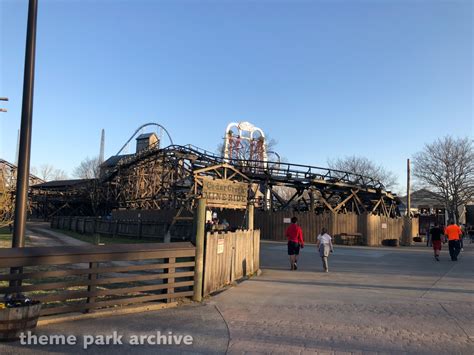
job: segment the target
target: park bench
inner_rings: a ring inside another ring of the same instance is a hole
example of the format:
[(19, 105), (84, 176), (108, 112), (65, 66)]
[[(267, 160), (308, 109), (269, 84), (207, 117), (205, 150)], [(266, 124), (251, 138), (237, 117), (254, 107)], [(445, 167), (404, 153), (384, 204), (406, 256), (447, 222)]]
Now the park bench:
[(361, 233), (342, 233), (338, 234), (334, 234), (334, 242), (335, 244), (346, 245), (364, 245), (364, 242), (363, 237)]

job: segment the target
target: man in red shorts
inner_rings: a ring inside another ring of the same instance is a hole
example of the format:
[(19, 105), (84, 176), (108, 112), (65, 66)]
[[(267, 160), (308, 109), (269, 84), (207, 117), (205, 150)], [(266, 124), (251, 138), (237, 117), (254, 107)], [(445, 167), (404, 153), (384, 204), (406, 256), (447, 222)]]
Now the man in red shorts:
[(297, 223), (297, 218), (293, 216), (291, 220), (291, 224), (286, 230), (286, 236), (288, 239), (288, 253), (290, 260), (291, 270), (297, 270), (297, 261), (300, 249), (300, 247), (304, 249), (303, 233), (301, 227)]
[(434, 252), (434, 256), (437, 261), (440, 261), (439, 257), (442, 246), (442, 241), (441, 239), (443, 234), (443, 230), (439, 227), (438, 223), (434, 223), (434, 227), (431, 228), (429, 232), (431, 237), (432, 244)]

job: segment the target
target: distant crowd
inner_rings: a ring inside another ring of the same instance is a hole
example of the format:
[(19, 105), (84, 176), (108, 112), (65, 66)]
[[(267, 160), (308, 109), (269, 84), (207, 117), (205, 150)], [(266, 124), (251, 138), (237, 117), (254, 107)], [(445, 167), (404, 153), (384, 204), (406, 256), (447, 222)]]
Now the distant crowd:
[(471, 244), (474, 240), (474, 226), (460, 226), (454, 223), (454, 221), (450, 221), (446, 227), (440, 225), (436, 223), (427, 231), (426, 240), (427, 246), (432, 246), (434, 251), (434, 256), (437, 261), (439, 261), (440, 252), (442, 248), (442, 244), (448, 243), (449, 253), (452, 261), (457, 261), (460, 252), (464, 250), (464, 237), (468, 235)]

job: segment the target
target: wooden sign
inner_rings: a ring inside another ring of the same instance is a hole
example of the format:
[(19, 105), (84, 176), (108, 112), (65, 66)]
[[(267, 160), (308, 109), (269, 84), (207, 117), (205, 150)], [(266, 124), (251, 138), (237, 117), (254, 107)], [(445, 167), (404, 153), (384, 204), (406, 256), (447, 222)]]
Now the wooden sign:
[(221, 180), (204, 177), (202, 179), (202, 198), (206, 199), (207, 206), (214, 207), (244, 209), (247, 207), (248, 195), (248, 183), (237, 182), (229, 180)]
[(217, 248), (217, 254), (223, 254), (224, 252), (224, 241), (226, 240), (222, 239), (218, 239)]

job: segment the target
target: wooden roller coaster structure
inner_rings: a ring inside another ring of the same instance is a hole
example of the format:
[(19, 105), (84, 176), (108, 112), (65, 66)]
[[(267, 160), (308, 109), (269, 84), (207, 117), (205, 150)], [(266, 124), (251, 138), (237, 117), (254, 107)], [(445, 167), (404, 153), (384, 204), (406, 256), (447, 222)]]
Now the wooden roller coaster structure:
[[(17, 166), (5, 160), (0, 159), (0, 227), (6, 226), (12, 223), (14, 210), (15, 193), (16, 187)], [(45, 181), (31, 174), (29, 182), (30, 186), (39, 184)], [(31, 203), (28, 210), (31, 212)]]
[(269, 211), (286, 210), (343, 213), (370, 213), (395, 218), (401, 216), (398, 207), (400, 200), (396, 195), (386, 190), (381, 182), (373, 178), (348, 172), (306, 165), (275, 162), (265, 162), (253, 160), (229, 159), (191, 145), (173, 145), (163, 148), (156, 144), (135, 154), (115, 157), (115, 163), (108, 166), (102, 166), (100, 178), (94, 179), (44, 183), (32, 187), (31, 197), (32, 203), (38, 216), (47, 218), (57, 214), (84, 215), (106, 215), (115, 209), (139, 209), (143, 210), (182, 209), (193, 210), (195, 198), (199, 192), (196, 188), (196, 171), (221, 179), (218, 167), (230, 167), (246, 176), (251, 183), (250, 196), (256, 207)]

